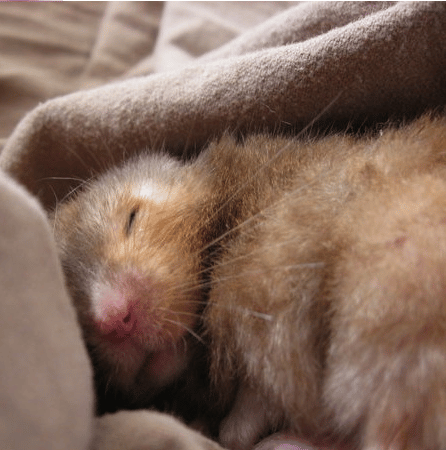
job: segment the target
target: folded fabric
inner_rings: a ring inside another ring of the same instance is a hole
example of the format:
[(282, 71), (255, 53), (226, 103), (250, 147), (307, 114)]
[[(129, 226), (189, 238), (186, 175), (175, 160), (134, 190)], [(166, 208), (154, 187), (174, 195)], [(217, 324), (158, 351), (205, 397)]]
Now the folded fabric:
[[(420, 3), (387, 5), (351, 4), (342, 3), (301, 5), (288, 9), (210, 54), (187, 64), (178, 69), (112, 83), (93, 90), (81, 91), (45, 102), (27, 115), (8, 140), (1, 155), (0, 164), (41, 199), (45, 207), (49, 207), (73, 188), (76, 182), (55, 180), (51, 177), (84, 179), (138, 152), (163, 146), (174, 154), (189, 152), (202, 146), (211, 138), (227, 129), (237, 130), (244, 133), (259, 130), (298, 130), (306, 126), (312, 126), (315, 119), (330, 125), (346, 126), (351, 123), (373, 122), (415, 114), (427, 108), (443, 106), (446, 97), (445, 68), (445, 50), (446, 6), (442, 3)], [(264, 40), (261, 48), (257, 48), (260, 37)], [(232, 44), (235, 48), (235, 55), (230, 54)], [(314, 13), (313, 22), (306, 19)]]

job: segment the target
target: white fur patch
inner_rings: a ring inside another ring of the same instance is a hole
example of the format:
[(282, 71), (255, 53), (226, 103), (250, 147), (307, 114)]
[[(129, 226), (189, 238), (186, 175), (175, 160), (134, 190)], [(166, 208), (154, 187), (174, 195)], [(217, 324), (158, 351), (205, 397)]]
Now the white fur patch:
[(166, 201), (174, 194), (175, 190), (172, 186), (165, 186), (155, 183), (148, 182), (140, 187), (140, 188), (135, 190), (134, 194), (139, 198), (146, 199), (158, 204), (162, 204)]
[(108, 318), (108, 316), (119, 309), (124, 307), (123, 297), (115, 287), (115, 289), (107, 283), (96, 281), (91, 284), (91, 304), (93, 315), (95, 321), (103, 321)]

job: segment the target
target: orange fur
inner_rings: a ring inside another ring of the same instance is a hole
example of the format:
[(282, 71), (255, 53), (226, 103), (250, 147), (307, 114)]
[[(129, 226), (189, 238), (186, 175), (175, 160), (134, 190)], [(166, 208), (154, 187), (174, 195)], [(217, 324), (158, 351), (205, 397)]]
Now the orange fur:
[[(427, 116), (406, 127), (384, 130), (381, 136), (356, 139), (342, 135), (313, 140), (299, 140), (255, 135), (240, 143), (227, 136), (212, 144), (193, 162), (152, 173), (150, 167), (164, 167), (156, 157), (147, 156), (139, 163), (115, 170), (56, 211), (54, 223), (69, 286), (99, 372), (110, 385), (117, 385), (136, 406), (145, 406), (152, 393), (195, 369), (194, 334), (203, 342), (209, 367), (210, 385), (204, 397), (218, 413), (226, 416), (220, 427), (220, 442), (232, 448), (247, 448), (267, 434), (280, 428), (308, 436), (356, 437), (362, 448), (441, 450), (446, 444), (446, 304), (443, 299), (446, 286), (446, 120)], [(119, 291), (119, 272), (130, 282), (129, 267), (143, 279), (141, 288), (124, 288), (131, 301), (138, 297), (137, 321), (160, 328), (157, 344), (147, 335), (138, 338), (148, 358), (138, 364), (123, 358), (115, 346), (103, 343), (91, 323), (91, 295), (86, 287), (92, 277), (109, 277)], [(147, 178), (174, 187), (174, 193), (157, 205), (134, 194), (134, 187)], [(174, 360), (176, 367), (157, 379), (150, 367), (151, 355), (169, 342), (181, 356)], [(137, 208), (135, 223), (129, 232), (129, 214)], [(176, 325), (162, 319), (177, 316)]]
[[(446, 177), (445, 165), (446, 121), (425, 119), (398, 131), (388, 129), (380, 138), (353, 142), (342, 137), (307, 144), (311, 157), (300, 163), (288, 192), (263, 213), (259, 223), (246, 225), (239, 237), (230, 243), (214, 274), (215, 280), (205, 317), (213, 355), (211, 369), (215, 386), (226, 385), (230, 379), (239, 393), (236, 405), (221, 429), (220, 440), (230, 448), (246, 448), (268, 432), (282, 427), (311, 437), (337, 434), (339, 438), (356, 435), (362, 448), (404, 449), (408, 448), (439, 449), (445, 445), (446, 413), (446, 303), (444, 299), (446, 284)], [(254, 419), (250, 420), (250, 397), (241, 405), (246, 391), (258, 394), (251, 408)], [(260, 425), (255, 412), (262, 407), (267, 413)]]

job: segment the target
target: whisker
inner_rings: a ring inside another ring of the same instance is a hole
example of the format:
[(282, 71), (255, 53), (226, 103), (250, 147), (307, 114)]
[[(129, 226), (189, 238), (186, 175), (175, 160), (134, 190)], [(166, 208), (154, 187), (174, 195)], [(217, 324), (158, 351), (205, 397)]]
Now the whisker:
[[(192, 317), (197, 318), (201, 318), (201, 315), (196, 313), (192, 313), (183, 311), (175, 311), (175, 315), (183, 315)], [(172, 311), (168, 308), (158, 306), (157, 309), (161, 311), (172, 313)], [(177, 304), (179, 304), (178, 302)]]
[(165, 332), (169, 334), (170, 338), (170, 341), (173, 345), (175, 353), (177, 352), (176, 344), (172, 333), (170, 330), (165, 329)]
[[(194, 253), (195, 256), (203, 253), (207, 250), (221, 241), (231, 234), (237, 231), (242, 229), (248, 225), (252, 222), (259, 219), (260, 216), (265, 215), (283, 202), (287, 201), (288, 197), (284, 195), (278, 200), (274, 203), (263, 208), (259, 211), (250, 217), (219, 236)], [(317, 178), (293, 190), (288, 192), (288, 195), (296, 195), (300, 192), (305, 190), (319, 183), (320, 179)]]
[(70, 197), (78, 190), (82, 188), (89, 183), (96, 177), (92, 176), (84, 180), (79, 184), (70, 190), (60, 201), (60, 203), (63, 203), (66, 199)]
[(196, 333), (191, 329), (185, 325), (183, 323), (166, 318), (164, 318), (164, 320), (175, 325), (179, 326), (184, 329), (190, 334), (197, 339), (200, 343), (204, 344), (204, 342), (202, 338)]
[[(109, 146), (104, 137), (103, 134), (100, 134), (100, 139), (103, 147), (106, 151), (108, 156), (108, 163), (109, 167), (111, 162), (111, 166), (116, 166), (116, 156), (111, 147)], [(125, 159), (127, 152), (127, 150), (125, 146), (121, 144), (118, 148), (122, 149), (123, 160)], [(106, 169), (106, 162), (104, 162), (103, 166), (102, 166), (105, 171)]]
[[(255, 249), (250, 252), (244, 254), (230, 259), (226, 261), (220, 262), (215, 266), (209, 267), (197, 272), (196, 271), (196, 275), (204, 275), (213, 271), (217, 267), (221, 267), (229, 265), (235, 262), (240, 261), (251, 258), (262, 251), (262, 249)], [(174, 290), (184, 292), (188, 292), (192, 291), (197, 288), (209, 286), (207, 283), (203, 284), (202, 282), (197, 283), (196, 281), (188, 281), (181, 284), (177, 284), (173, 287), (165, 291), (167, 292), (171, 292)], [(281, 241), (276, 243), (269, 246), (269, 248), (276, 248), (289, 245), (291, 243), (295, 242), (298, 238), (297, 236), (285, 241)], [(297, 268), (301, 267), (302, 268), (306, 267), (309, 268), (313, 263), (300, 263), (295, 267)], [(185, 291), (184, 288), (189, 288)], [(316, 264), (322, 264), (321, 262)], [(292, 266), (288, 266), (289, 268)], [(276, 268), (279, 269), (280, 267)]]
[[(191, 284), (189, 288), (185, 282), (183, 285), (186, 288), (181, 289), (181, 293), (186, 294), (195, 290), (199, 288), (210, 288), (214, 287), (218, 283), (224, 281), (228, 281), (249, 275), (257, 275), (264, 274), (266, 269), (260, 269), (256, 270), (245, 270), (238, 274), (211, 280), (197, 284)], [(284, 265), (273, 268), (274, 271), (282, 270), (307, 269), (320, 269), (325, 267), (325, 262), (313, 262), (311, 263), (301, 263), (288, 265)], [(233, 261), (230, 261), (226, 264), (229, 264)], [(170, 291), (174, 290), (174, 288), (171, 288)], [(272, 270), (269, 267), (268, 270)], [(170, 292), (167, 289), (166, 292)], [(186, 303), (189, 300), (185, 300)]]
[(54, 176), (50, 177), (46, 177), (39, 179), (39, 181), (54, 180), (61, 180), (66, 181), (68, 180), (73, 181), (77, 181), (82, 183), (86, 182), (84, 181), (86, 180), (78, 177), (61, 177)]
[[(247, 275), (255, 275), (264, 274), (266, 270), (259, 269), (261, 270), (254, 270), (244, 271), (235, 275), (228, 276), (219, 278), (210, 282), (212, 286), (219, 283), (223, 281), (228, 281), (239, 278), (243, 278)], [(291, 270), (304, 268), (315, 269), (319, 269), (325, 266), (325, 262), (318, 262), (316, 263), (304, 263), (291, 265), (281, 266), (280, 268), (276, 268), (276, 270)]]
[[(206, 224), (215, 218), (225, 206), (231, 202), (236, 196), (238, 194), (248, 186), (252, 181), (258, 177), (261, 172), (273, 162), (293, 144), (293, 141), (291, 141), (280, 149), (267, 161), (259, 166), (259, 168), (243, 183), (230, 194), (223, 205), (222, 205), (209, 217), (205, 223)], [(296, 139), (306, 133), (338, 100), (345, 90), (341, 90), (312, 120), (297, 134)], [(213, 245), (221, 239), (218, 239), (207, 246)], [(232, 231), (231, 230), (223, 234), (223, 238)]]
[(188, 349), (188, 343), (185, 337), (186, 336), (182, 336), (182, 338), (181, 338), (184, 348), (184, 352), (187, 353)]
[(83, 147), (84, 155), (79, 154), (72, 146), (65, 142), (63, 149), (68, 153), (75, 157), (79, 161), (81, 162), (85, 169), (91, 173), (91, 169), (92, 169), (91, 165), (86, 162), (84, 156), (89, 156), (95, 163), (97, 168), (101, 168), (106, 169), (104, 162), (98, 157), (98, 153), (94, 151), (91, 147)]
[(250, 310), (246, 308), (236, 307), (236, 309), (243, 310), (244, 313), (261, 319), (267, 321), (273, 321), (275, 317), (269, 314), (261, 313), (256, 311)]

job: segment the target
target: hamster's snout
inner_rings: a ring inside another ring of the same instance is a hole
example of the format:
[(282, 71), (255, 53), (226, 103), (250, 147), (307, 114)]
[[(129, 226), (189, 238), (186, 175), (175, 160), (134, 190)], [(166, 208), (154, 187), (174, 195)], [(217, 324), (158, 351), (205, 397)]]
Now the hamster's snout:
[(114, 337), (118, 339), (127, 337), (132, 335), (137, 323), (137, 316), (131, 306), (129, 306), (123, 309), (111, 311), (102, 321), (98, 322), (98, 328), (101, 333), (111, 337)]
[(102, 335), (107, 335), (112, 334), (119, 338), (123, 338), (130, 335), (135, 329), (139, 320), (136, 305), (143, 297), (146, 302), (150, 299), (150, 290), (142, 282), (132, 275), (122, 275), (110, 281), (97, 281), (93, 284), (92, 293), (92, 300), (93, 318), (98, 332)]
[(101, 348), (109, 363), (119, 371), (121, 384), (125, 386), (134, 382), (135, 377), (142, 376), (150, 391), (157, 386), (164, 386), (184, 368), (187, 355), (182, 340), (185, 330), (169, 318), (170, 312), (166, 305), (165, 287), (152, 276), (142, 275), (135, 270), (130, 270), (119, 273), (103, 275), (92, 283), (91, 292), (91, 324), (97, 345)]
[(92, 316), (95, 328), (102, 337), (112, 338), (112, 340), (120, 340), (132, 337), (144, 342), (151, 345), (159, 336), (162, 331), (162, 323), (158, 313), (163, 301), (162, 289), (148, 276), (142, 276), (135, 272), (125, 272), (93, 282), (91, 298)]

